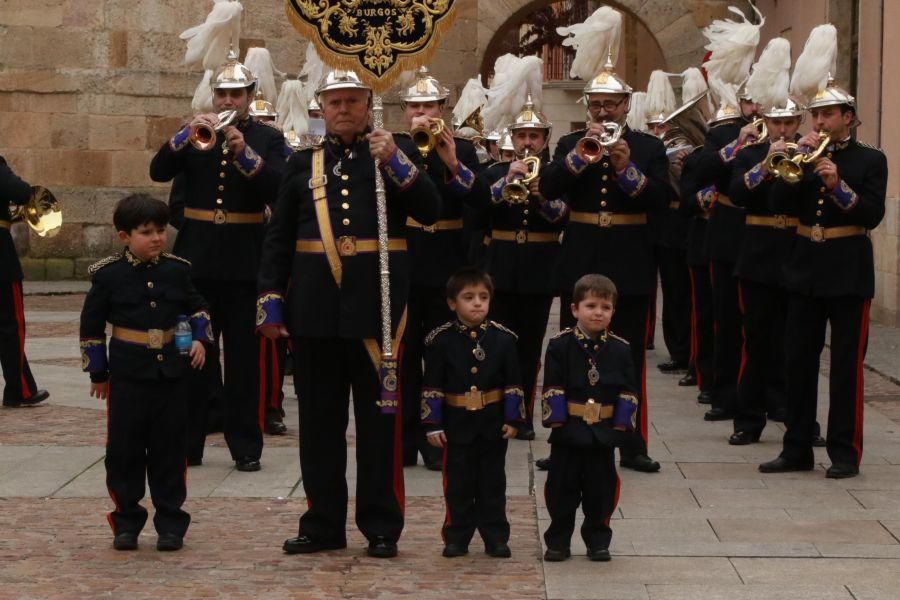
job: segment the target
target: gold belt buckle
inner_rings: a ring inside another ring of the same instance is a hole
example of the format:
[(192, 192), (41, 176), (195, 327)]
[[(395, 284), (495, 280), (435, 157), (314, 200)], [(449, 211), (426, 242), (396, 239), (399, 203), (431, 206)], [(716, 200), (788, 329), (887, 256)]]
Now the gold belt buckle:
[(151, 329), (147, 331), (147, 344), (148, 348), (153, 349), (162, 349), (164, 341), (164, 331), (161, 329)]
[(355, 256), (357, 253), (356, 236), (341, 236), (338, 240), (338, 248), (340, 256)]
[(786, 215), (779, 214), (774, 216), (775, 226), (778, 229), (786, 229), (787, 225), (787, 220)]
[(515, 240), (517, 244), (525, 244), (527, 241), (527, 230), (517, 230), (515, 236)]
[(611, 226), (612, 224), (613, 217), (612, 213), (606, 212), (600, 212), (598, 216), (598, 226), (606, 228)]
[(597, 423), (601, 421), (601, 404), (596, 403), (593, 399), (589, 399), (584, 406), (583, 420), (589, 425)]
[(434, 225), (423, 225), (422, 228), (424, 232), (430, 233), (434, 233), (437, 229), (436, 225), (432, 224)]
[(213, 223), (217, 225), (221, 225), (227, 223), (227, 211), (223, 209), (215, 209), (213, 212)]
[(811, 226), (810, 234), (810, 238), (812, 241), (820, 243), (826, 241), (825, 231), (824, 227), (819, 225)]
[(465, 400), (466, 410), (471, 411), (479, 410), (483, 408), (483, 393), (474, 388), (465, 393)]

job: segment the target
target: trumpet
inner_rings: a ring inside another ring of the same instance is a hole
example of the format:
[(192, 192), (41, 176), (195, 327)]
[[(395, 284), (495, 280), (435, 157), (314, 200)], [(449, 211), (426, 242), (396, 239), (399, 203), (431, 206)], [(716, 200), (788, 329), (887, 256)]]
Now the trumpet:
[(238, 118), (238, 111), (234, 110), (220, 112), (217, 116), (217, 121), (215, 125), (211, 126), (204, 124), (200, 124), (192, 126), (190, 131), (189, 138), (190, 143), (199, 151), (208, 151), (212, 149), (215, 144), (216, 136), (217, 132), (232, 124)]
[(759, 118), (749, 123), (758, 129), (758, 133), (752, 143), (760, 143), (764, 141), (768, 138), (768, 132), (767, 127), (763, 118)]
[(528, 185), (538, 176), (541, 165), (541, 159), (537, 156), (530, 156), (529, 150), (526, 149), (524, 157), (521, 159), (529, 169), (527, 175), (518, 177), (513, 181), (506, 185), (501, 193), (502, 199), (512, 204), (522, 204), (527, 203), (530, 193)]
[(624, 129), (617, 123), (613, 122), (602, 122), (603, 133), (599, 135), (588, 135), (582, 138), (576, 143), (575, 150), (578, 157), (584, 162), (591, 164), (598, 162), (607, 151), (609, 147), (617, 143), (621, 138)]
[(805, 151), (795, 143), (787, 143), (784, 152), (774, 152), (765, 159), (765, 168), (790, 185), (798, 183), (802, 179), (804, 166), (811, 163), (820, 157), (831, 141), (830, 133), (823, 131), (818, 131), (819, 143), (815, 148), (809, 148)]
[(435, 118), (430, 120), (428, 126), (422, 126), (414, 127), (410, 132), (411, 137), (423, 158), (429, 154), (437, 144), (437, 139), (443, 132), (445, 125), (443, 119)]
[(29, 228), (41, 237), (53, 237), (60, 231), (62, 223), (62, 216), (58, 201), (50, 191), (41, 186), (33, 186), (31, 198), (23, 205), (10, 204), (10, 210), (11, 222), (21, 221), (27, 224)]

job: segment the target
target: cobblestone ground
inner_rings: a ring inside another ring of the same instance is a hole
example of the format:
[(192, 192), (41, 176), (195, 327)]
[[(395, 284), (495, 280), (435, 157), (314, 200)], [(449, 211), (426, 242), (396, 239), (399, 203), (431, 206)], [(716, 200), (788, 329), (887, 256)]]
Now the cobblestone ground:
[[(285, 556), (279, 549), (284, 538), (293, 536), (305, 502), (297, 461), (297, 406), (290, 383), (285, 387), (289, 436), (267, 437), (261, 473), (236, 473), (220, 433), (210, 436), (203, 466), (189, 469), (187, 509), (194, 518), (182, 553), (157, 554), (152, 526), (141, 535), (139, 552), (114, 552), (105, 516), (112, 504), (106, 494), (102, 459), (106, 424), (103, 404), (88, 397), (77, 349), (77, 320), (83, 295), (27, 296), (28, 354), (40, 385), (51, 390), (51, 401), (34, 409), (0, 410), (0, 598), (191, 598), (214, 597), (304, 598), (443, 598), (654, 599), (897, 599), (900, 595), (900, 391), (895, 374), (866, 373), (866, 448), (860, 477), (840, 482), (823, 478), (828, 456), (818, 449), (816, 471), (789, 475), (761, 475), (755, 465), (778, 454), (783, 427), (770, 423), (759, 445), (733, 448), (725, 443), (731, 423), (704, 423), (695, 390), (676, 387), (676, 377), (661, 375), (653, 366), (667, 357), (658, 350), (648, 355), (652, 455), (664, 464), (656, 476), (623, 471), (620, 503), (613, 520), (612, 563), (586, 562), (580, 539), (573, 540), (573, 559), (563, 564), (542, 563), (541, 533), (549, 522), (541, 491), (545, 475), (533, 469), (533, 459), (547, 455), (544, 431), (534, 443), (512, 442), (507, 464), (512, 560), (488, 559), (473, 541), (471, 556), (451, 561), (440, 557), (439, 525), (443, 518), (440, 475), (416, 467), (406, 469), (407, 521), (397, 560), (379, 561), (364, 556), (364, 541), (353, 525), (351, 500), (347, 549), (314, 556)], [(351, 491), (356, 478), (351, 424), (348, 476)], [(826, 380), (820, 379), (820, 421), (827, 412)], [(826, 351), (821, 368), (826, 374), (830, 363)]]

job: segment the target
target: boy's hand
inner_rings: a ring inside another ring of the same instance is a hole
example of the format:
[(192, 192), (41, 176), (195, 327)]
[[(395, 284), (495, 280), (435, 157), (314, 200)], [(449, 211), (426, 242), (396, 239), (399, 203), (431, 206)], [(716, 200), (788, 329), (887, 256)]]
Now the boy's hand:
[(437, 432), (439, 433), (428, 434), (426, 438), (429, 444), (437, 448), (443, 448), (447, 442), (446, 437), (444, 432)]
[(91, 384), (90, 391), (90, 396), (102, 400), (106, 400), (108, 396), (109, 381), (104, 382), (96, 383), (92, 382)]
[(503, 439), (511, 439), (515, 437), (517, 433), (517, 428), (514, 427), (507, 424), (504, 424), (501, 431)]
[(205, 349), (202, 342), (195, 340), (192, 343), (189, 355), (191, 359), (191, 367), (199, 370), (205, 365)]

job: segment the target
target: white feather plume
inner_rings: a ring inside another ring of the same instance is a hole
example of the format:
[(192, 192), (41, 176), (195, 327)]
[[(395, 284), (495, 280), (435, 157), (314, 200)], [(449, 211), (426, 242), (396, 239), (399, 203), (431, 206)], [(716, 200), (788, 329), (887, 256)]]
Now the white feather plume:
[(626, 121), (629, 128), (638, 131), (646, 131), (647, 127), (646, 122), (646, 117), (647, 113), (646, 108), (647, 93), (643, 92), (633, 92), (630, 101), (630, 106)]
[(606, 5), (598, 9), (582, 23), (564, 27), (557, 28), (557, 33), (565, 38), (561, 45), (575, 48), (576, 53), (571, 69), (571, 76), (579, 78), (586, 81), (591, 79), (601, 72), (610, 53), (613, 65), (617, 62), (619, 52), (622, 26), (622, 14)]
[(787, 105), (790, 75), (791, 55), (790, 43), (787, 39), (778, 37), (769, 41), (754, 66), (746, 86), (747, 94), (752, 98), (753, 102), (760, 104), (767, 108), (783, 108)]
[(760, 29), (765, 22), (764, 18), (754, 5), (753, 8), (760, 20), (759, 24), (752, 24), (739, 9), (732, 6), (727, 9), (741, 18), (740, 22), (729, 19), (715, 20), (702, 31), (709, 43), (704, 47), (712, 53), (709, 60), (703, 65), (707, 72), (727, 84), (740, 85), (747, 78), (760, 38)]
[(713, 75), (709, 75), (708, 82), (710, 91), (720, 105), (727, 105), (737, 109), (740, 107), (737, 97), (737, 85), (723, 82)]
[(837, 41), (837, 30), (832, 24), (824, 24), (813, 28), (795, 65), (793, 76), (790, 83), (790, 91), (801, 98), (805, 102), (813, 98), (819, 91), (824, 90), (827, 84), (829, 74), (834, 75), (836, 67)]
[(479, 108), (485, 104), (487, 99), (486, 91), (481, 81), (480, 74), (478, 77), (469, 79), (461, 92), (458, 100), (453, 110), (453, 119), (454, 123), (461, 123)]
[(667, 73), (661, 70), (654, 70), (650, 76), (646, 94), (645, 115), (654, 116), (661, 114), (670, 115), (677, 107), (677, 103), (673, 87)]
[(210, 80), (214, 71), (206, 70), (202, 78), (195, 91), (191, 105), (193, 114), (204, 114), (213, 112), (214, 108), (213, 103), (213, 92), (210, 84)]
[(214, 0), (213, 8), (203, 24), (188, 29), (180, 34), (180, 38), (187, 41), (187, 48), (185, 56), (185, 65), (190, 66), (200, 65), (207, 70), (214, 70), (225, 62), (230, 47), (237, 49), (239, 45), (242, 7), (241, 3), (236, 0)]
[(272, 57), (267, 49), (259, 47), (252, 47), (247, 50), (244, 64), (257, 79), (257, 90), (261, 91), (266, 100), (270, 102), (274, 105), (277, 103), (277, 90), (275, 80), (276, 75), (283, 77), (285, 73), (280, 71), (275, 68)]
[(509, 59), (510, 55), (505, 55), (498, 59), (497, 64), (502, 64), (502, 70), (497, 68), (491, 87), (487, 92), (488, 99), (487, 106), (481, 111), (486, 130), (500, 129), (506, 126), (519, 112), (530, 94), (536, 110), (540, 110), (542, 103), (543, 61), (534, 55), (521, 58), (513, 57), (515, 61)]
[[(299, 75), (299, 79), (305, 79), (306, 83), (304, 90), (304, 106), (307, 106), (310, 101), (314, 99), (316, 90), (328, 71), (328, 69), (319, 56), (313, 44), (309, 43), (306, 48), (305, 59), (304, 63)], [(284, 87), (282, 87), (282, 92), (284, 91)]]
[(292, 130), (299, 134), (305, 134), (308, 129), (308, 114), (307, 101), (303, 85), (299, 80), (289, 79), (282, 84), (276, 108), (278, 115), (276, 122), (285, 132)]
[(695, 67), (691, 67), (682, 72), (682, 88), (681, 92), (682, 104), (685, 104), (699, 95), (709, 90), (709, 88), (705, 79), (699, 68)]

